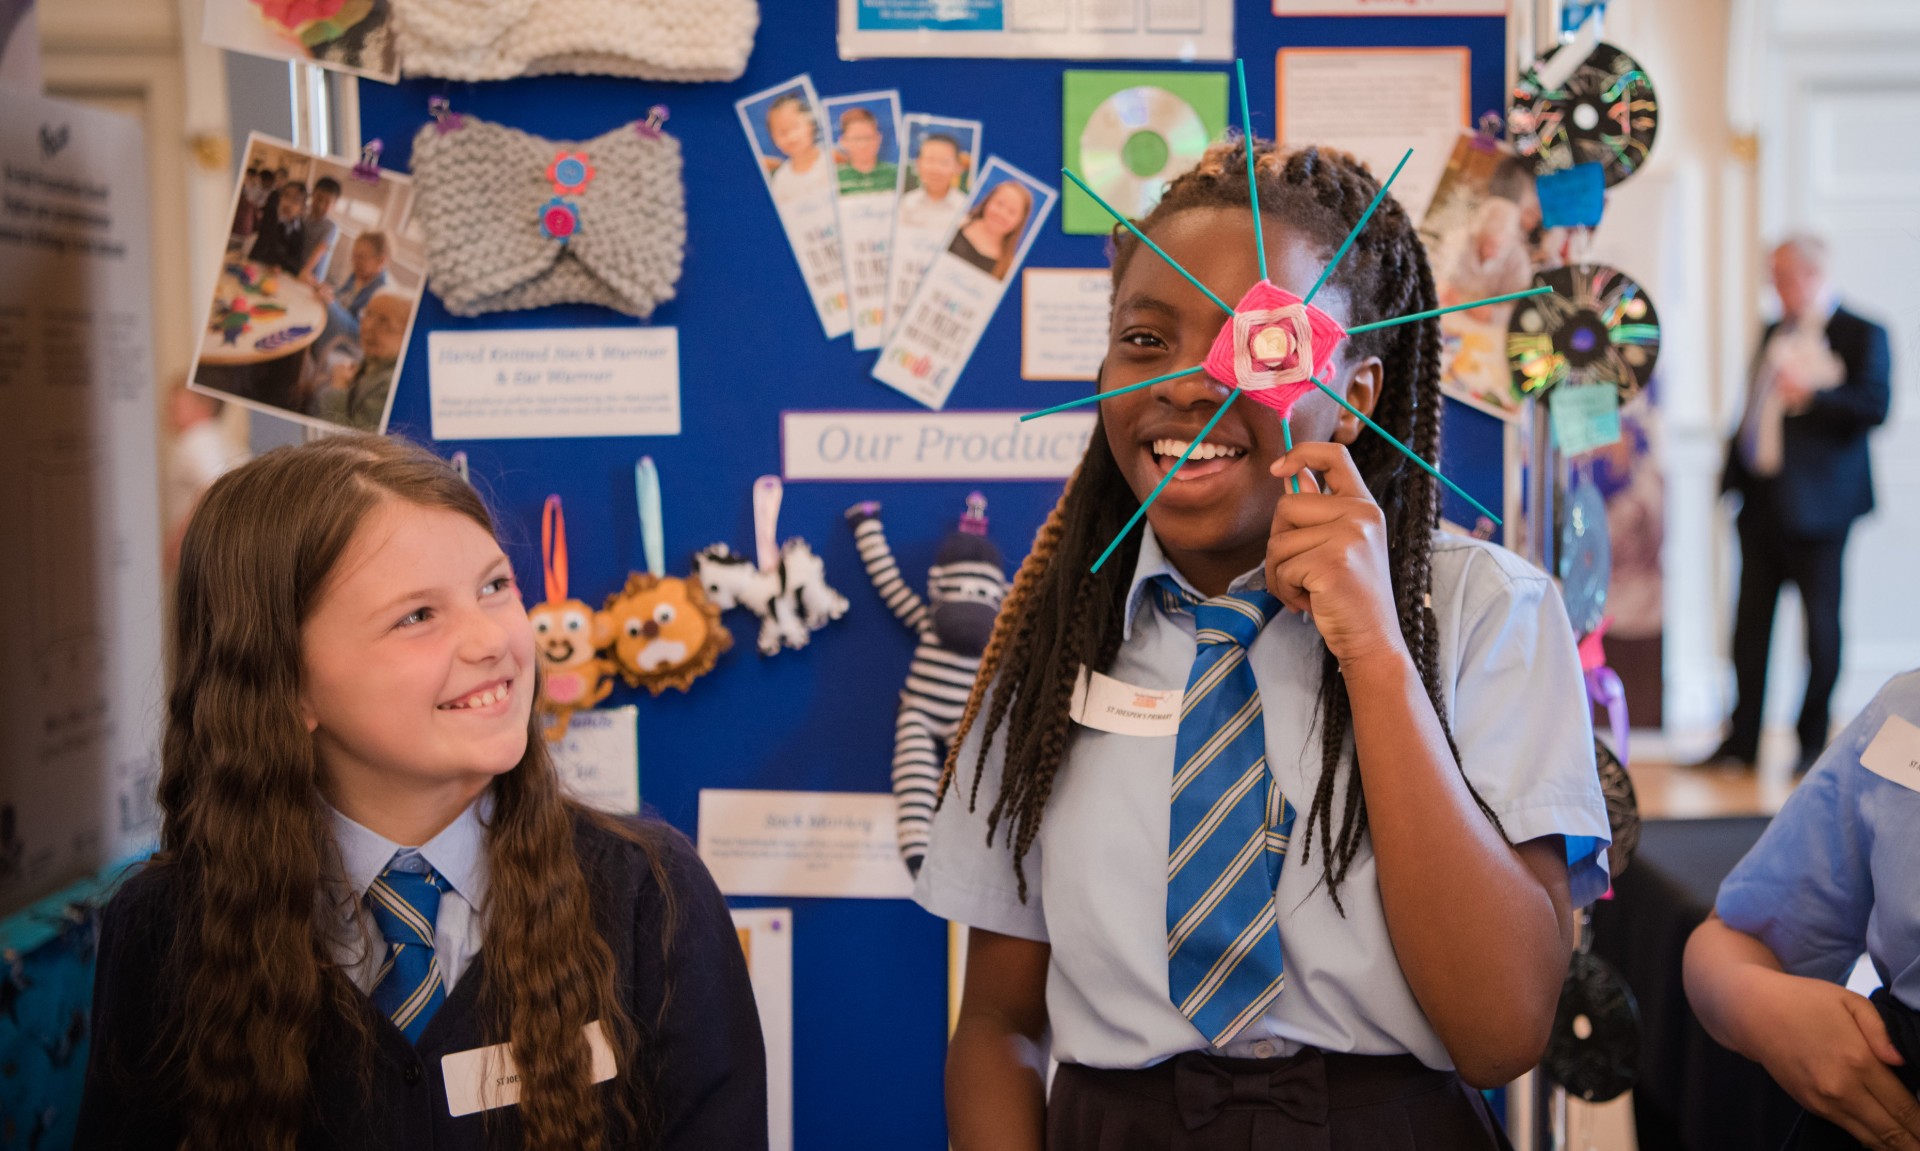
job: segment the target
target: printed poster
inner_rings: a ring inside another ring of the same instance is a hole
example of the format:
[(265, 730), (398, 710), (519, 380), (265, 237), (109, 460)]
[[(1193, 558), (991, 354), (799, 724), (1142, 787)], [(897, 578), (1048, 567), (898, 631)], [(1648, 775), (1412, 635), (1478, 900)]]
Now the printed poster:
[(789, 241), (825, 335), (830, 339), (848, 334), (853, 329), (837, 213), (837, 168), (825, 143), (831, 138), (823, 122), (820, 102), (809, 76), (804, 74), (744, 98), (735, 105), (749, 144)]
[(842, 59), (889, 57), (955, 57), (1153, 60), (1157, 62), (1233, 60), (1234, 0), (839, 0), (839, 53)]
[(1058, 192), (997, 157), (990, 157), (971, 203), (904, 312), (873, 370), (873, 377), (933, 409), (943, 408), (1042, 224), (1058, 199)]
[(900, 194), (901, 117), (898, 91), (887, 90), (826, 98), (823, 105), (834, 145), (838, 214), (854, 346), (858, 351), (879, 348), (885, 336), (889, 279), (895, 213)]
[(908, 160), (902, 175), (902, 192), (897, 205), (892, 242), (886, 332), (890, 335), (899, 317), (965, 209), (977, 176), (984, 129), (980, 122), (910, 112), (905, 118), (904, 136)]

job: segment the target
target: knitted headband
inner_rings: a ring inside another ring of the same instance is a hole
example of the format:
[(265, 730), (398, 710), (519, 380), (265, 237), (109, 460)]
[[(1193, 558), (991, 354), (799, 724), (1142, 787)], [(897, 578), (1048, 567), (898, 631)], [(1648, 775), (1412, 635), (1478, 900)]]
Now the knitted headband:
[(686, 231), (680, 143), (644, 121), (626, 125), (586, 142), (555, 142), (468, 116), (447, 114), (421, 128), (412, 146), (417, 209), (426, 236), (429, 282), (451, 313), (465, 316), (567, 303), (599, 304), (643, 319), (672, 295), (682, 268)]
[(725, 81), (739, 78), (745, 68), (760, 17), (756, 0), (393, 0), (401, 65), (407, 74), (461, 80), (488, 80), (547, 73), (603, 74), (663, 81)]

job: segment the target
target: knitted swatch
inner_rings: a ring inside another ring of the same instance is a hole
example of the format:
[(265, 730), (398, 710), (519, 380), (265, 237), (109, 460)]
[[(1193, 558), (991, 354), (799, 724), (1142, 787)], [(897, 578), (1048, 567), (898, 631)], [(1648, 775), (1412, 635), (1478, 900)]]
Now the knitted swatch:
[(556, 142), (467, 116), (425, 124), (413, 142), (417, 211), (426, 237), (429, 283), (452, 313), (465, 316), (567, 303), (599, 304), (643, 319), (672, 295), (682, 269), (686, 230), (680, 142), (642, 123), (628, 124), (585, 142)]
[(760, 17), (756, 0), (393, 0), (402, 68), (409, 75), (464, 80), (488, 80), (547, 73), (602, 74), (666, 81), (726, 81), (738, 78), (745, 68)]

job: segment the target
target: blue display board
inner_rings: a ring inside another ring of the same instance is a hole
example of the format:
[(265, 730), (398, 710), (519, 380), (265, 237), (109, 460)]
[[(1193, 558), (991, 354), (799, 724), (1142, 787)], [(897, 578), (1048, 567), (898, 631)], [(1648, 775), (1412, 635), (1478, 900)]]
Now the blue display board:
[[(644, 564), (632, 479), (636, 457), (650, 454), (660, 466), (669, 570), (684, 574), (693, 550), (720, 540), (751, 554), (753, 478), (780, 472), (781, 410), (919, 410), (869, 376), (876, 353), (854, 353), (847, 338), (825, 341), (733, 110), (736, 98), (807, 71), (822, 95), (898, 87), (904, 109), (985, 120), (985, 150), (1042, 177), (1060, 168), (1061, 78), (1065, 61), (839, 60), (832, 4), (766, 1), (750, 69), (737, 83), (681, 86), (602, 78), (548, 77), (489, 84), (361, 84), (362, 136), (385, 141), (384, 165), (405, 171), (413, 134), (429, 120), (428, 99), (446, 95), (455, 109), (556, 139), (586, 139), (665, 104), (684, 151), (690, 239), (678, 295), (651, 319), (680, 329), (683, 429), (679, 437), (438, 443), (438, 452), (467, 451), (474, 480), (496, 508), (522, 582), (539, 594), (539, 517), (545, 496), (558, 492), (566, 507), (573, 595), (596, 604)], [(690, 692), (653, 697), (619, 688), (610, 704), (637, 702), (643, 797), (663, 816), (693, 836), (701, 788), (886, 791), (895, 707), (913, 641), (870, 590), (841, 512), (860, 499), (878, 499), (906, 576), (917, 585), (972, 489), (987, 493), (992, 532), (1014, 567), (1059, 492), (1057, 483), (791, 483), (779, 528), (810, 540), (854, 609), (803, 649), (764, 659), (755, 652), (753, 617), (729, 613), (737, 644)], [(945, 1146), (942, 1084), (948, 979), (945, 925), (906, 901), (740, 900), (794, 906), (794, 1117), (797, 1148), (848, 1151)], [(1474, 108), (1501, 106), (1506, 28), (1499, 18), (1274, 19), (1266, 1), (1241, 0), (1236, 41), (1247, 62), (1256, 132), (1273, 132), (1272, 54), (1281, 47), (1466, 45), (1471, 51)], [(949, 409), (1031, 410), (1085, 393), (1088, 384), (1028, 383), (1019, 377), (1020, 301), (1016, 283), (955, 390)], [(431, 295), (423, 306), (392, 412), (392, 431), (428, 441), (427, 331), (617, 325), (634, 322), (599, 308), (567, 307), (470, 319), (451, 318)], [(1032, 267), (1105, 266), (1102, 239), (1063, 235), (1055, 215), (1027, 260)], [(1497, 508), (1501, 472), (1496, 428), (1487, 454), (1448, 452), (1448, 472)]]

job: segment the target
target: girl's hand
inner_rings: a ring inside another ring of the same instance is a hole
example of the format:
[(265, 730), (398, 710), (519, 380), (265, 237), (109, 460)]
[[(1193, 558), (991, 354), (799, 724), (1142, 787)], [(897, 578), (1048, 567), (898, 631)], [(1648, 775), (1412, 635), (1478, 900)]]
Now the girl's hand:
[[(1274, 463), (1269, 471), (1278, 478), (1298, 476), (1300, 492), (1285, 494), (1276, 505), (1266, 557), (1266, 588), (1288, 607), (1310, 615), (1330, 649), (1343, 666), (1362, 659), (1407, 657), (1405, 642), (1399, 626), (1389, 574), (1387, 532), (1383, 513), (1372, 497), (1344, 445), (1316, 442), (1298, 444)], [(1308, 468), (1325, 476), (1325, 491)]]
[(1887, 1067), (1903, 1063), (1875, 1007), (1866, 999), (1836, 984), (1774, 971), (1754, 970), (1746, 983), (1747, 1010), (1753, 1018), (1754, 1056), (1790, 1096), (1811, 1112), (1838, 1125), (1869, 1148), (1920, 1149), (1920, 1104)]

